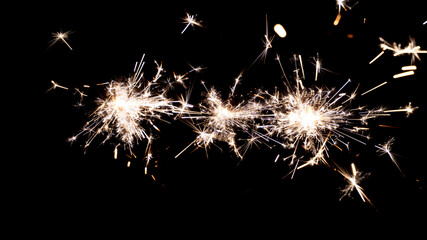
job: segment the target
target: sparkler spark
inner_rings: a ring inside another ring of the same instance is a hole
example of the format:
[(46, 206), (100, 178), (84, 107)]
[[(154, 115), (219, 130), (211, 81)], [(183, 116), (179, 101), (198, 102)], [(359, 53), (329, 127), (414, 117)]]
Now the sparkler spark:
[(382, 38), (381, 37), (379, 38), (381, 42), (380, 47), (383, 51), (379, 54), (373, 59), (371, 60), (369, 64), (371, 64), (377, 60), (380, 57), (388, 50), (393, 52), (393, 56), (398, 56), (406, 54), (410, 54), (411, 56), (411, 63), (413, 64), (415, 61), (415, 59), (421, 60), (419, 56), (419, 54), (423, 54), (427, 53), (427, 50), (421, 50), (421, 47), (416, 45), (415, 40), (414, 38), (410, 38), (408, 45), (404, 48), (401, 47), (401, 44), (393, 43), (391, 44), (386, 41)]
[(268, 18), (266, 14), (266, 24), (265, 29), (266, 27), (266, 33), (265, 33), (263, 41), (264, 49), (258, 56), (250, 66), (250, 67), (256, 62), (259, 60), (265, 62), (267, 55), (269, 49), (272, 48), (272, 42), (274, 38), (274, 34), (272, 37), (269, 37), (268, 30)]
[(340, 167), (339, 169), (338, 167), (339, 174), (340, 172), (348, 182), (349, 183), (346, 187), (341, 190), (343, 194), (340, 199), (341, 200), (345, 197), (350, 195), (355, 189), (364, 203), (365, 202), (368, 201), (372, 206), (372, 202), (370, 200), (363, 191), (363, 189), (359, 184), (362, 180), (366, 178), (370, 174), (363, 174), (357, 171), (354, 163), (351, 164), (352, 173), (350, 173), (344, 169)]
[(184, 22), (183, 23), (187, 24), (186, 25), (182, 31), (181, 34), (182, 34), (186, 31), (189, 26), (195, 26), (202, 27), (202, 24), (195, 19), (196, 15), (191, 15), (188, 13), (185, 14), (187, 15), (184, 19), (183, 17)]
[(52, 86), (52, 87), (47, 90), (47, 92), (51, 90), (55, 90), (56, 88), (60, 88), (66, 90), (68, 90), (68, 88), (61, 85), (60, 85), (53, 80), (51, 80)]
[(70, 50), (74, 50), (72, 48), (66, 40), (67, 40), (69, 35), (72, 32), (70, 31), (65, 31), (67, 32), (62, 32), (52, 33), (53, 40), (51, 42), (50, 46), (52, 46), (58, 42), (58, 41), (62, 41)]
[(344, 9), (346, 11), (348, 10), (346, 9), (351, 9), (350, 5), (349, 7), (347, 3), (348, 0), (336, 0), (336, 4), (338, 8), (338, 12), (336, 17), (333, 23), (334, 26), (337, 26), (339, 23), (342, 16), (341, 14), (341, 10)]
[(387, 154), (390, 158), (391, 160), (396, 166), (403, 176), (404, 176), (403, 172), (400, 167), (394, 155), (391, 151), (392, 148), (391, 147), (395, 139), (394, 138), (390, 138), (386, 143), (374, 146), (379, 150), (376, 151), (380, 153), (380, 155), (382, 155)]

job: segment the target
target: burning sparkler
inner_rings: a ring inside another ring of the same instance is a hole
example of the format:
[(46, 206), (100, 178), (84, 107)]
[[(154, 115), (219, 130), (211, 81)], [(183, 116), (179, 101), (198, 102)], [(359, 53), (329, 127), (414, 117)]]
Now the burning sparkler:
[[(191, 70), (184, 74), (173, 73), (173, 80), (167, 79), (163, 81), (164, 69), (161, 63), (155, 62), (158, 71), (150, 82), (143, 78), (144, 55), (139, 63), (135, 64), (134, 73), (126, 79), (113, 80), (105, 84), (105, 96), (96, 100), (97, 107), (92, 113), (80, 132), (69, 139), (73, 143), (80, 136), (86, 135), (85, 149), (99, 136), (104, 136), (103, 143), (114, 138), (120, 142), (114, 147), (114, 158), (117, 158), (119, 146), (129, 150), (134, 157), (131, 149), (141, 141), (146, 141), (145, 171), (147, 175), (147, 167), (152, 158), (151, 145), (154, 138), (153, 131), (161, 131), (156, 122), (165, 121), (165, 116), (183, 119), (196, 133), (196, 138), (174, 157), (176, 158), (192, 146), (206, 150), (217, 142), (225, 142), (241, 161), (251, 146), (264, 144), (270, 146), (275, 145), (286, 151), (290, 151), (289, 155), (281, 158), (285, 161), (290, 161), (292, 178), (297, 170), (310, 166), (322, 164), (336, 169), (350, 183), (343, 191), (343, 197), (356, 190), (363, 201), (371, 203), (359, 184), (367, 175), (357, 171), (353, 162), (351, 165), (352, 173), (348, 172), (337, 163), (329, 160), (330, 149), (335, 148), (342, 150), (343, 146), (348, 148), (350, 140), (366, 146), (369, 136), (365, 133), (369, 130), (367, 120), (390, 115), (390, 113), (403, 112), (410, 116), (416, 108), (409, 103), (406, 107), (395, 109), (368, 109), (364, 107), (352, 107), (352, 102), (358, 95), (359, 83), (350, 90), (352, 82), (349, 78), (338, 88), (329, 88), (321, 86), (310, 86), (310, 76), (305, 74), (303, 56), (295, 54), (293, 60), (295, 64), (293, 81), (288, 79), (278, 54), (276, 58), (285, 79), (283, 89), (278, 87), (272, 92), (265, 90), (259, 90), (246, 96), (245, 101), (233, 99), (236, 89), (242, 78), (243, 71), (235, 78), (227, 98), (223, 99), (220, 92), (213, 87), (209, 88), (203, 83), (206, 91), (204, 100), (199, 104), (189, 104), (189, 96), (192, 89), (186, 87), (190, 72), (198, 72), (204, 68), (191, 66)], [(416, 45), (413, 38), (405, 49), (396, 43), (390, 44), (380, 37), (382, 52), (373, 59), (370, 65), (387, 51), (393, 52), (393, 56), (412, 54), (411, 61), (420, 60), (419, 54), (427, 52)], [(263, 43), (265, 48), (250, 66), (259, 60), (266, 60), (268, 50), (272, 48), (273, 37), (269, 36), (267, 16)], [(384, 144), (374, 145), (381, 154), (387, 154), (395, 165), (400, 168), (391, 150), (392, 138)], [(180, 96), (178, 100), (168, 97), (167, 92), (173, 88), (173, 84), (179, 84), (188, 91), (187, 97)], [(337, 26), (341, 18), (341, 10), (350, 9), (346, 0), (337, 0), (338, 14), (333, 24)], [(185, 32), (189, 26), (202, 26), (193, 15), (186, 13), (187, 17), (183, 19), (186, 24), (181, 34)], [(67, 41), (69, 31), (56, 33), (51, 45), (61, 40), (72, 50)], [(414, 74), (415, 66), (406, 66), (402, 68), (403, 73), (394, 75), (397, 78)], [(321, 64), (318, 54), (315, 60), (315, 72), (314, 81), (318, 83)], [(278, 24), (273, 28), (280, 37), (286, 37), (286, 32), (282, 25)], [(362, 97), (388, 83), (386, 81), (360, 94)], [(51, 80), (52, 86), (49, 90), (58, 88), (70, 90)], [(86, 94), (75, 87), (76, 92), (80, 94), (80, 105)], [(277, 163), (281, 152), (274, 161)]]

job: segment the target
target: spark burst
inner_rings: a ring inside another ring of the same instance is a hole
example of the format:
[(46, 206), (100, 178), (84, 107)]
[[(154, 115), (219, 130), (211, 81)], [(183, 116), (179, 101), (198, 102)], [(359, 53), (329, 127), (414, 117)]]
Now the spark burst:
[[(206, 98), (199, 106), (199, 112), (194, 111), (189, 115), (181, 118), (190, 120), (192, 121), (187, 123), (193, 128), (198, 135), (195, 140), (176, 156), (177, 157), (190, 146), (194, 144), (198, 147), (204, 147), (206, 150), (215, 140), (226, 142), (233, 149), (235, 154), (241, 159), (243, 159), (243, 155), (240, 151), (240, 147), (238, 147), (236, 137), (238, 132), (243, 132), (253, 137), (252, 127), (255, 119), (260, 116), (262, 107), (252, 99), (240, 102), (236, 105), (231, 104), (231, 99), (223, 101), (219, 92), (212, 88), (207, 91)], [(202, 120), (202, 122), (194, 124), (194, 120)]]
[(161, 65), (157, 64), (157, 72), (153, 80), (144, 82), (142, 69), (144, 65), (144, 55), (139, 63), (135, 64), (134, 74), (125, 80), (113, 80), (106, 85), (104, 98), (98, 98), (96, 102), (97, 106), (96, 110), (90, 115), (90, 119), (84, 126), (81, 132), (69, 139), (72, 143), (81, 135), (88, 135), (84, 148), (87, 148), (94, 140), (97, 136), (104, 135), (103, 143), (112, 138), (118, 139), (120, 142), (116, 147), (114, 151), (115, 158), (117, 158), (117, 147), (120, 145), (129, 150), (132, 156), (132, 149), (139, 141), (144, 140), (147, 142), (146, 153), (147, 151), (147, 159), (151, 159), (150, 147), (153, 139), (152, 130), (161, 131), (156, 124), (157, 121), (166, 121), (163, 116), (172, 116), (178, 113), (182, 113), (188, 107), (182, 101), (172, 100), (166, 96), (167, 92), (166, 87), (161, 86), (160, 81), (161, 74), (164, 70)]

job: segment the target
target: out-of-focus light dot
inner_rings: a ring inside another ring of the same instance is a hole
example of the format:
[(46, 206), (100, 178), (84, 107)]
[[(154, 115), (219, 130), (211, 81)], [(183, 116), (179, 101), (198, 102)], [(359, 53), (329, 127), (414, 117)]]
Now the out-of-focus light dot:
[(283, 26), (281, 24), (277, 24), (274, 26), (274, 30), (278, 36), (282, 38), (286, 37), (287, 33)]

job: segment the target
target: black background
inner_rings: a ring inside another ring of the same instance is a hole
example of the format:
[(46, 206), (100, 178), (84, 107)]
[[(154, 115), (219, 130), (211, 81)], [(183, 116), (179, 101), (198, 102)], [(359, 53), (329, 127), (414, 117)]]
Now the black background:
[[(4, 168), (5, 173), (13, 173), (5, 183), (12, 192), (16, 222), (36, 222), (43, 216), (58, 228), (89, 226), (101, 220), (133, 225), (135, 218), (159, 226), (181, 224), (187, 226), (211, 225), (219, 229), (237, 224), (251, 226), (266, 222), (280, 223), (279, 228), (287, 228), (285, 222), (300, 224), (325, 223), (332, 219), (345, 222), (352, 216), (364, 217), (362, 223), (376, 217), (386, 217), (398, 225), (424, 215), (426, 182), (425, 135), (425, 55), (420, 54), (422, 61), (415, 61), (418, 68), (414, 76), (398, 79), (391, 78), (402, 66), (410, 64), (410, 56), (393, 57), (389, 51), (373, 64), (367, 63), (380, 52), (378, 37), (407, 46), (410, 37), (414, 37), (422, 49), (426, 49), (427, 17), (419, 5), (421, 1), (406, 1), (392, 5), (385, 1), (360, 1), (349, 11), (344, 12), (339, 26), (332, 26), (338, 10), (334, 1), (286, 1), (279, 4), (266, 2), (241, 5), (218, 3), (192, 5), (112, 2), (101, 4), (60, 3), (17, 7), (7, 39), (16, 44), (11, 46), (14, 77), (7, 80), (13, 95), (12, 122), (19, 125), (10, 138), (12, 157), (3, 157), (13, 166)], [(194, 139), (195, 135), (190, 128), (180, 121), (157, 124), (161, 130), (153, 144), (153, 155), (158, 167), (149, 169), (156, 179), (144, 174), (144, 142), (134, 148), (137, 157), (128, 169), (125, 151), (119, 152), (119, 159), (113, 159), (114, 140), (102, 144), (94, 144), (83, 151), (84, 138), (71, 145), (66, 139), (79, 132), (94, 107), (94, 99), (102, 95), (103, 87), (91, 88), (80, 109), (74, 106), (80, 98), (72, 90), (86, 84), (92, 85), (131, 74), (135, 63), (145, 53), (145, 76), (149, 78), (155, 74), (154, 60), (161, 61), (169, 77), (174, 72), (182, 74), (191, 69), (189, 65), (207, 67), (202, 73), (190, 75), (189, 82), (195, 82), (190, 102), (199, 103), (203, 89), (200, 81), (221, 90), (225, 98), (235, 78), (243, 71), (243, 80), (236, 90), (239, 95), (258, 88), (273, 90), (275, 86), (281, 86), (281, 71), (274, 57), (279, 53), (289, 78), (293, 71), (292, 54), (302, 54), (307, 75), (313, 77), (314, 67), (310, 62), (318, 53), (325, 68), (333, 72), (324, 71), (316, 85), (339, 88), (349, 77), (352, 81), (348, 89), (355, 89), (360, 82), (359, 93), (385, 81), (390, 82), (385, 86), (358, 99), (352, 104), (361, 106), (398, 108), (411, 102), (419, 108), (408, 119), (403, 112), (375, 120), (370, 126), (372, 139), (365, 147), (352, 142), (348, 152), (332, 152), (330, 158), (348, 168), (353, 161), (360, 171), (371, 174), (361, 184), (374, 206), (362, 202), (356, 192), (340, 201), (340, 189), (346, 185), (345, 179), (331, 168), (318, 166), (297, 171), (294, 179), (283, 178), (291, 169), (283, 162), (274, 163), (275, 156), (290, 154), (277, 147), (270, 149), (264, 146), (252, 149), (240, 163), (226, 144), (219, 143), (222, 151), (214, 147), (208, 150), (208, 159), (204, 150), (188, 151), (175, 160), (175, 155)], [(263, 49), (266, 13), (270, 37), (274, 35), (273, 26), (280, 22), (288, 32), (286, 39), (275, 37), (265, 63), (257, 63), (249, 67)], [(396, 138), (393, 148), (405, 177), (387, 157), (379, 156), (374, 145), (384, 143), (391, 137)], [(70, 31), (68, 43), (74, 48), (72, 52), (61, 42), (49, 47), (52, 32)], [(183, 34), (185, 12), (197, 15), (203, 26), (189, 29)], [(70, 88), (47, 91), (51, 86), (51, 79)], [(379, 124), (396, 126), (392, 128), (375, 127)]]

